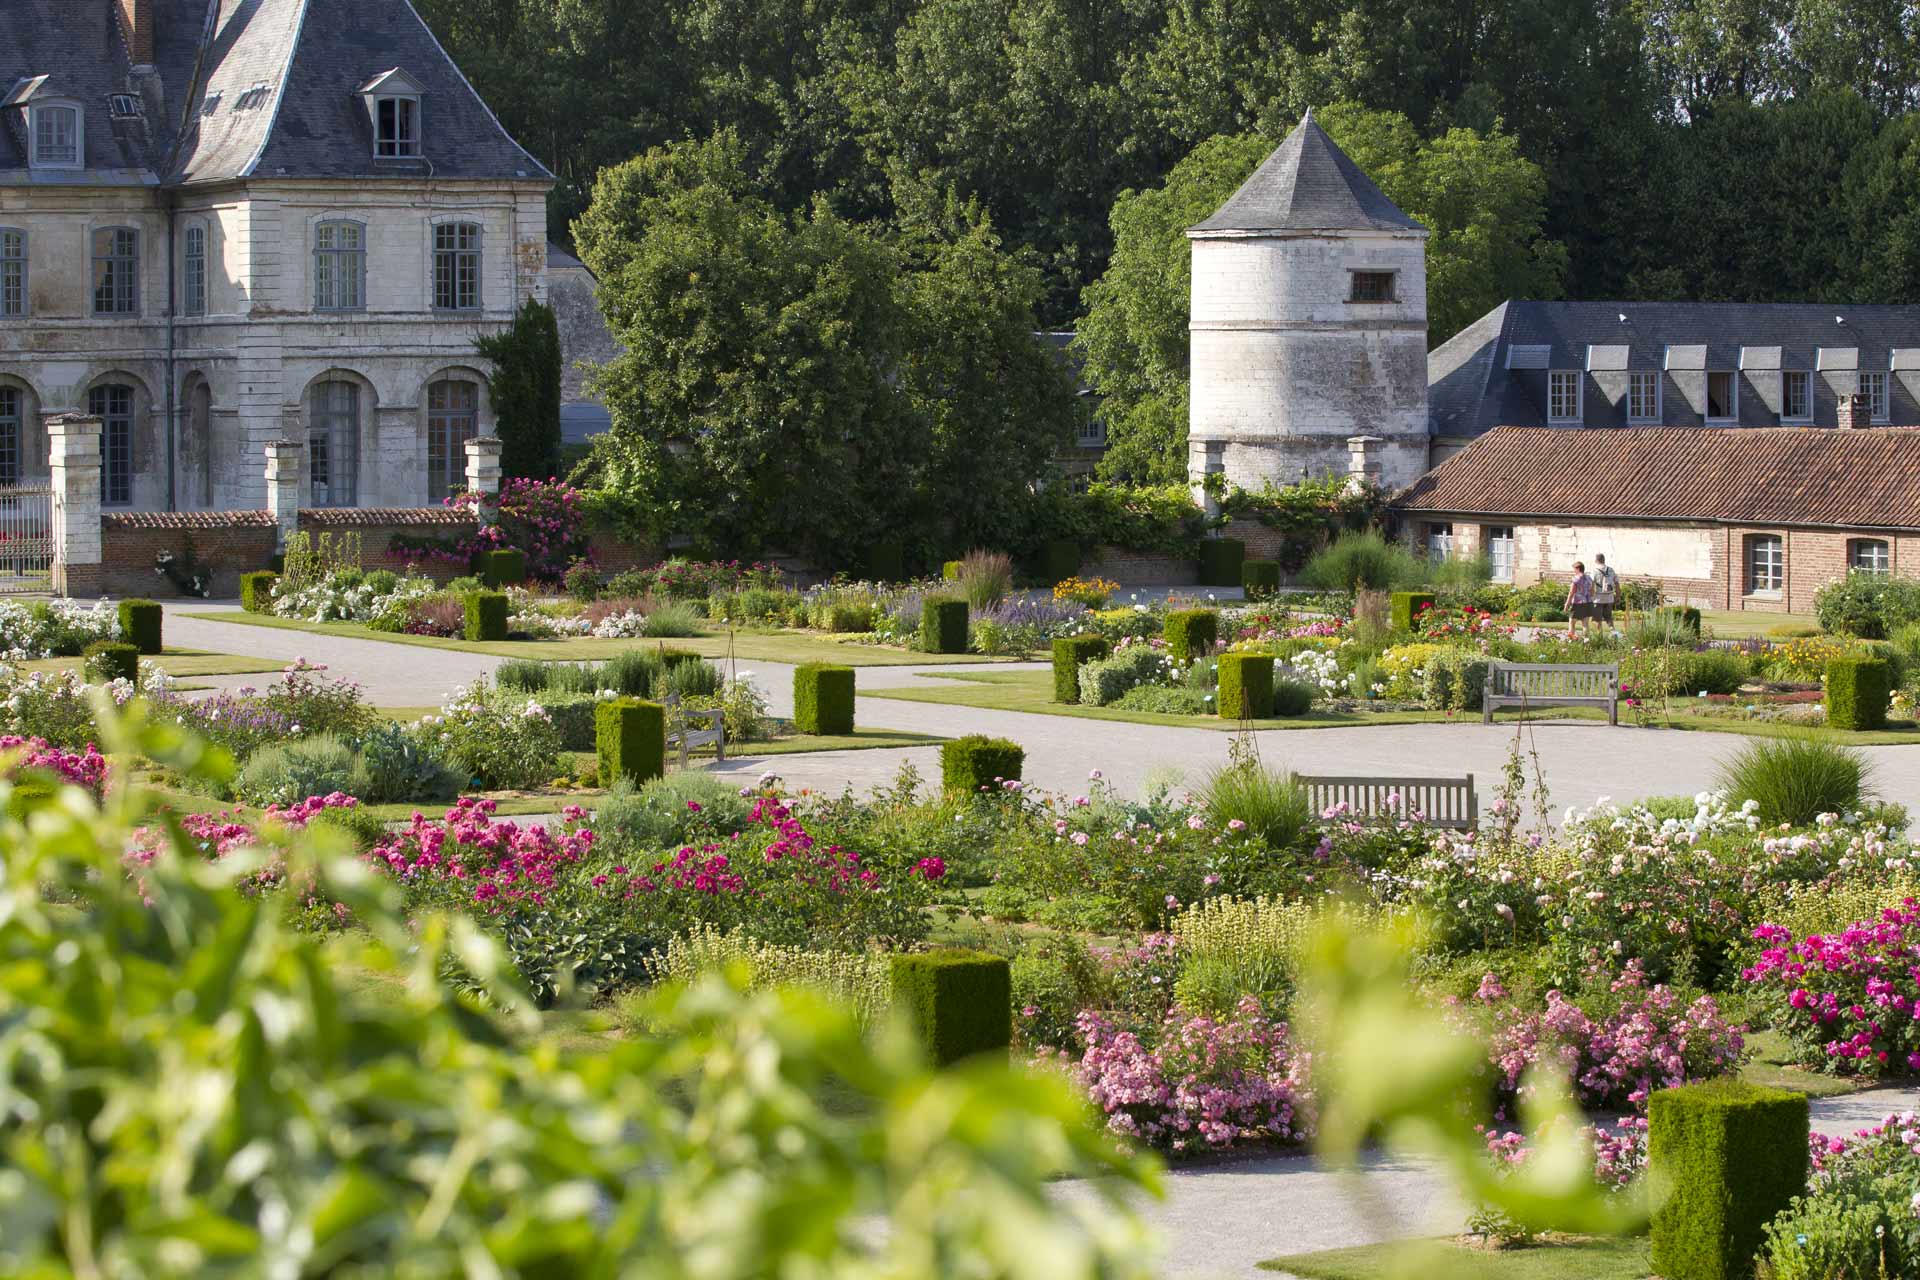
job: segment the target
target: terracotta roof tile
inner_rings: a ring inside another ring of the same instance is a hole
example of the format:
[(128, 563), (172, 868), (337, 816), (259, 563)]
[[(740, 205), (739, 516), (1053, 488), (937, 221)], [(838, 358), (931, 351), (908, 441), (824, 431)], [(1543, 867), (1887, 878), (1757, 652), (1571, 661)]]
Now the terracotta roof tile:
[(219, 530), (240, 527), (272, 527), (275, 523), (270, 511), (252, 511), (180, 512), (106, 512), (103, 517), (106, 523), (125, 529), (181, 530)]
[(1488, 433), (1414, 483), (1394, 500), (1395, 509), (1496, 515), (1605, 517), (1856, 528), (1920, 529), (1920, 427), (1888, 427), (1852, 430), (1809, 428), (1665, 428), (1579, 429), (1502, 426)]
[(478, 523), (469, 511), (437, 507), (422, 508), (303, 508), (300, 513), (300, 523), (327, 526), (376, 526), (409, 525), (472, 526)]

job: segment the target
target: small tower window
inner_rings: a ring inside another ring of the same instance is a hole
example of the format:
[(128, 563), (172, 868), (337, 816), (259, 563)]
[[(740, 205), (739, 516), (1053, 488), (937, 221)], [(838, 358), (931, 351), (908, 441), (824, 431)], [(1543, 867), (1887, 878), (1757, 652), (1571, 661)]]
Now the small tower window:
[(1357, 303), (1389, 303), (1394, 301), (1394, 273), (1390, 271), (1354, 271), (1350, 273), (1351, 287), (1349, 301)]

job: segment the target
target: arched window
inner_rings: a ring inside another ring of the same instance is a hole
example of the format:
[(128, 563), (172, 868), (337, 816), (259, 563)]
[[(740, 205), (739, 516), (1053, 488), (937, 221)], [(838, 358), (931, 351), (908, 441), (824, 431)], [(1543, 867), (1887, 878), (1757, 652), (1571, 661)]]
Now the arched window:
[(433, 230), (433, 305), (436, 310), (466, 311), (480, 309), (481, 227), (477, 223), (459, 222), (434, 225)]
[(28, 265), (27, 260), (27, 232), (16, 228), (0, 228), (0, 317), (19, 318), (27, 314)]
[(124, 384), (107, 384), (91, 388), (88, 397), (88, 413), (102, 420), (101, 502), (108, 507), (130, 505), (133, 471), (132, 443), (135, 395), (132, 387)]
[(207, 230), (204, 225), (195, 223), (185, 229), (184, 254), (183, 308), (186, 316), (205, 316), (207, 308)]
[(310, 501), (317, 507), (349, 507), (357, 504), (359, 387), (342, 379), (317, 383), (312, 390), (309, 438)]
[(24, 396), (18, 387), (0, 386), (0, 487), (12, 487), (19, 484), (24, 430)]
[(102, 228), (93, 233), (93, 313), (97, 315), (134, 315), (138, 313), (138, 279), (139, 265), (138, 232), (131, 228)]
[(349, 220), (317, 223), (314, 233), (314, 306), (316, 310), (334, 311), (359, 310), (365, 307), (366, 256), (364, 225)]
[(434, 382), (428, 389), (428, 500), (437, 503), (464, 487), (465, 445), (477, 432), (478, 386), (474, 382), (448, 379)]

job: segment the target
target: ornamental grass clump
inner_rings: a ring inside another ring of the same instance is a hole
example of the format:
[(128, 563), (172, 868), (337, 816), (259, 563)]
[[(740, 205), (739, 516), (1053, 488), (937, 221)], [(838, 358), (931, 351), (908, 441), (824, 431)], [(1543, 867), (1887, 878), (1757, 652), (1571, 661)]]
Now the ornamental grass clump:
[(1013, 571), (1011, 558), (1003, 553), (975, 550), (967, 553), (962, 559), (957, 584), (973, 612), (982, 612), (1000, 603), (1012, 589)]
[[(703, 976), (728, 972), (750, 992), (776, 987), (797, 987), (821, 994), (839, 1006), (851, 1010), (863, 1029), (879, 1025), (892, 1005), (892, 978), (890, 958), (882, 953), (814, 950), (765, 942), (743, 928), (723, 930), (709, 924), (696, 924), (691, 930), (668, 939), (665, 949), (645, 958), (642, 965), (653, 984), (692, 984)], [(636, 1032), (658, 1031), (647, 1016), (650, 999), (638, 991), (619, 1005), (622, 1018)]]
[(1845, 814), (1858, 809), (1871, 779), (1871, 764), (1859, 750), (1812, 731), (1750, 740), (1721, 765), (1717, 785), (1735, 807), (1753, 801), (1760, 821), (1769, 825), (1811, 826), (1824, 813)]
[(1275, 851), (1309, 846), (1317, 817), (1305, 789), (1290, 772), (1270, 770), (1255, 761), (1241, 761), (1212, 771), (1201, 790), (1200, 803), (1214, 825), (1243, 831)]
[(1351, 591), (1361, 588), (1385, 591), (1419, 585), (1428, 574), (1425, 563), (1397, 544), (1390, 543), (1376, 531), (1344, 532), (1331, 544), (1313, 556), (1302, 569), (1301, 579), (1307, 586), (1326, 591)]

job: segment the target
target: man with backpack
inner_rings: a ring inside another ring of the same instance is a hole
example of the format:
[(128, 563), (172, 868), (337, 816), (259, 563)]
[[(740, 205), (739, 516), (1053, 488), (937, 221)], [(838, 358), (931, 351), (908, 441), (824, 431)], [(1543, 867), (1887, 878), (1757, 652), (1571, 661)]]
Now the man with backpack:
[(1597, 622), (1608, 627), (1614, 626), (1614, 606), (1619, 590), (1619, 579), (1614, 569), (1607, 564), (1605, 554), (1595, 554), (1595, 568), (1592, 575), (1593, 597), (1592, 617)]

